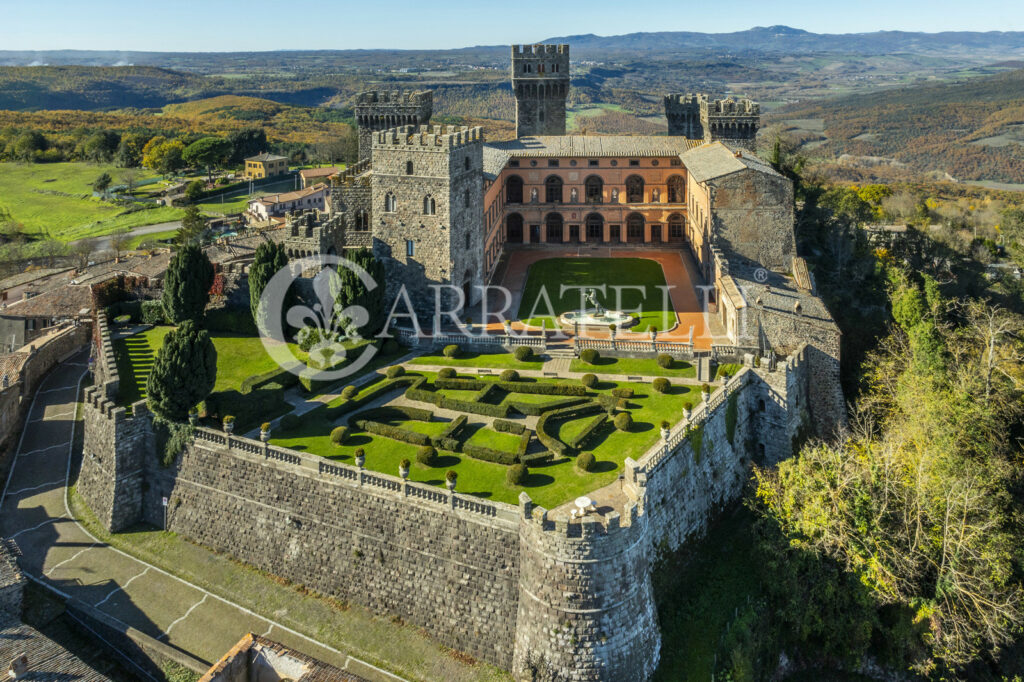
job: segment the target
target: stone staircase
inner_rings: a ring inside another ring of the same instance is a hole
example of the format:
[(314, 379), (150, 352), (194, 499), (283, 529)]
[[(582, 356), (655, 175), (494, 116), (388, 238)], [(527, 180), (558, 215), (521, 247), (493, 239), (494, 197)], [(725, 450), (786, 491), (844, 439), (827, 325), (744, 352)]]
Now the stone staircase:
[(544, 376), (563, 376), (570, 371), (571, 362), (576, 357), (574, 352), (571, 347), (555, 347), (549, 346), (546, 351), (546, 354), (549, 359), (545, 362), (542, 368)]

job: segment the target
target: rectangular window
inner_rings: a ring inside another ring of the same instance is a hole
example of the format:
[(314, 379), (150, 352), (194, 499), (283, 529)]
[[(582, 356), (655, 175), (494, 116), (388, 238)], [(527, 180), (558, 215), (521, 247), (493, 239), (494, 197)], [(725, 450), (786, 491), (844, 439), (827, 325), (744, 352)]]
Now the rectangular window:
[(637, 159), (632, 159), (630, 160), (629, 161), (629, 166), (634, 167), (639, 166), (641, 162)]
[(672, 158), (671, 161), (671, 165), (674, 166), (681, 166), (682, 164), (681, 159), (677, 158)]
[(521, 165), (518, 159), (513, 159), (509, 161), (509, 166), (512, 167), (517, 168)]
[(551, 167), (558, 167), (559, 165), (559, 160), (557, 159), (549, 159), (548, 162), (548, 166)]
[(413, 257), (415, 254), (415, 245), (414, 241), (410, 240), (406, 240), (406, 253), (407, 257)]
[(592, 159), (588, 160), (588, 166), (591, 167), (598, 167), (599, 165), (599, 160), (597, 159)]

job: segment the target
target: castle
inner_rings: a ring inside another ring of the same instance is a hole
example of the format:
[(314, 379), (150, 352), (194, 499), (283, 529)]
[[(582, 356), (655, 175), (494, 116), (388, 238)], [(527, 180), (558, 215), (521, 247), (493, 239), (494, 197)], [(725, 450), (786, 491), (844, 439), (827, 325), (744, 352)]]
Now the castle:
[[(714, 338), (707, 351), (677, 343), (681, 357), (742, 363), (745, 367), (688, 415), (683, 429), (668, 435), (638, 459), (627, 458), (617, 486), (623, 500), (614, 512), (577, 521), (536, 506), (525, 492), (518, 506), (473, 497), (200, 427), (177, 462), (165, 469), (156, 462), (154, 431), (144, 402), (127, 410), (114, 404), (120, 381), (105, 325), (101, 318), (96, 382), (87, 392), (83, 464), (78, 489), (105, 527), (116, 532), (144, 520), (323, 593), (349, 600), (422, 627), (447, 645), (512, 671), (518, 680), (646, 680), (659, 664), (660, 640), (650, 572), (657, 551), (677, 549), (704, 529), (716, 510), (739, 497), (753, 463), (776, 464), (809, 434), (828, 435), (845, 426), (845, 409), (839, 381), (839, 330), (818, 296), (806, 264), (796, 253), (792, 183), (750, 152), (758, 126), (758, 106), (747, 100), (713, 100), (703, 95), (669, 95), (665, 100), (669, 136), (565, 135), (570, 53), (566, 44), (512, 47), (517, 139), (488, 144), (480, 128), (429, 125), (432, 103), (429, 93), (362, 93), (357, 101), (361, 161), (333, 178), (329, 211), (291, 216), (284, 245), (292, 258), (368, 247), (385, 262), (389, 300), (404, 286), (418, 314), (433, 314), (432, 283), (453, 285), (470, 305), (480, 296), (476, 287), (493, 281), (502, 257), (513, 251), (576, 248), (668, 250), (692, 259), (702, 283)], [(657, 343), (631, 342), (618, 350), (612, 340), (612, 351), (653, 355)]]

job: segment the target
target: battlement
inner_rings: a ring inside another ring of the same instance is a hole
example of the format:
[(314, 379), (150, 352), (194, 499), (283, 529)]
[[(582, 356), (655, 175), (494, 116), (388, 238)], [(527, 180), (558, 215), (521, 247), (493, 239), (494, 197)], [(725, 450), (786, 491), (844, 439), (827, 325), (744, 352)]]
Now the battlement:
[(627, 501), (622, 514), (617, 511), (612, 511), (602, 515), (585, 516), (577, 521), (566, 519), (548, 519), (549, 509), (535, 505), (527, 493), (521, 492), (519, 498), (520, 516), (524, 522), (535, 526), (538, 531), (553, 533), (571, 539), (588, 539), (600, 536), (610, 536), (623, 529), (628, 529), (636, 525), (639, 513), (639, 504), (635, 501)]
[(341, 172), (329, 177), (333, 186), (344, 185), (352, 185), (359, 176), (364, 176), (364, 180), (368, 182), (368, 177), (366, 174), (370, 171), (372, 166), (370, 159), (363, 159), (349, 166)]
[(431, 125), (412, 126), (408, 125), (395, 128), (374, 134), (373, 149), (382, 148), (441, 147), (453, 149), (484, 142), (484, 136), (482, 127)]
[(395, 90), (391, 91), (365, 91), (357, 94), (357, 105), (385, 104), (390, 105), (398, 104), (403, 105), (413, 105), (432, 104), (432, 91), (424, 90), (425, 91)]
[(671, 107), (699, 107), (702, 99), (706, 99), (705, 95), (693, 93), (686, 93), (684, 94), (669, 94), (664, 97), (664, 104), (667, 110)]
[(705, 97), (701, 102), (702, 113), (706, 113), (711, 116), (759, 116), (759, 104), (748, 98), (743, 98), (738, 100), (730, 98), (723, 99), (711, 100)]
[(569, 55), (569, 44), (534, 44), (530, 45), (522, 44), (521, 45), (513, 44), (511, 48), (512, 59), (549, 58), (553, 56), (561, 55), (568, 59)]

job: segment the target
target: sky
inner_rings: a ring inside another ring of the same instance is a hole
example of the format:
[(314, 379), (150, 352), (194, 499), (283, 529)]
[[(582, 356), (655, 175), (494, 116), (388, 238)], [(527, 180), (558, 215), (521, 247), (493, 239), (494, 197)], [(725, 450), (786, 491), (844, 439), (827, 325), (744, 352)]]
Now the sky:
[(727, 1), (647, 0), (638, 3), (625, 0), (475, 0), (388, 0), (383, 2), (340, 0), (285, 2), (278, 0), (36, 0), (0, 0), (0, 50), (78, 49), (152, 51), (249, 51), (283, 49), (352, 49), (356, 48), (429, 49), (536, 42), (552, 37), (590, 33), (605, 35), (652, 31), (732, 32), (757, 26), (786, 25), (818, 33), (848, 33), (894, 30), (937, 32), (947, 30), (993, 31), (1024, 31), (1024, 3), (1019, 0), (842, 0), (731, 0)]

